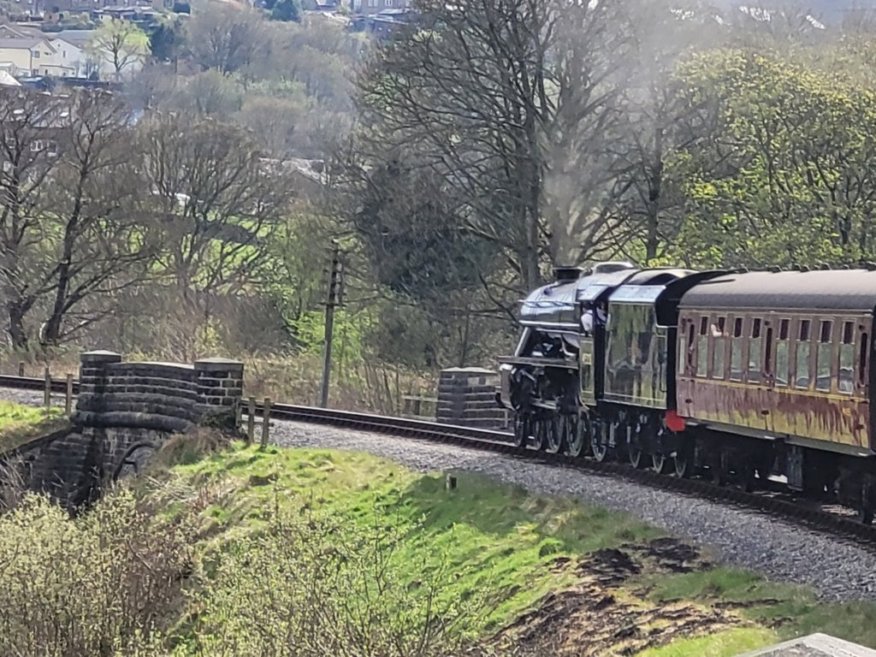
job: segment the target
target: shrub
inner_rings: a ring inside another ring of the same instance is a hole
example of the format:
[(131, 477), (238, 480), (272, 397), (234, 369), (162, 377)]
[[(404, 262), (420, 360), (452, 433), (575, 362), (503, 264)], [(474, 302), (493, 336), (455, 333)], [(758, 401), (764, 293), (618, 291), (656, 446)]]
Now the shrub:
[(131, 491), (119, 490), (79, 517), (72, 518), (45, 497), (30, 494), (15, 508), (0, 518), (0, 654), (87, 657), (121, 654), (156, 655), (157, 632), (180, 600), (181, 583), (191, 568), (192, 556), (186, 524), (178, 520), (173, 523), (150, 517), (140, 510)]

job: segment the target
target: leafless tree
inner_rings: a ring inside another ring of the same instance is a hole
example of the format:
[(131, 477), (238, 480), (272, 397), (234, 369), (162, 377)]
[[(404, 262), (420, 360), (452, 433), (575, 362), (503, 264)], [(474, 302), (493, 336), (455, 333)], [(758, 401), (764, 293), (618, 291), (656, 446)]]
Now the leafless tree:
[(269, 254), (266, 244), (288, 209), (289, 187), (281, 170), (270, 169), (248, 134), (237, 127), (208, 120), (192, 125), (188, 116), (157, 115), (142, 126), (140, 137), (145, 153), (144, 174), (149, 196), (141, 210), (163, 233), (164, 247), (158, 261), (161, 270), (173, 280), (184, 308), (208, 315), (210, 296), (218, 294), (235, 295), (255, 282)]
[(32, 273), (33, 261), (37, 257), (43, 232), (45, 201), (45, 181), (57, 166), (57, 138), (64, 106), (58, 99), (26, 90), (4, 87), (0, 91), (0, 258), (0, 276), (8, 324), (7, 328), (12, 345), (17, 348), (26, 348), (28, 341), (25, 319), (32, 309), (42, 290)]
[(591, 3), (568, 0), (467, 0), (453, 5), (427, 0), (422, 4), (423, 20), (410, 34), (379, 49), (361, 86), (367, 144), (384, 160), (400, 150), (415, 150), (455, 192), (469, 233), (500, 246), (517, 278), (516, 285), (531, 289), (539, 284), (544, 261), (578, 262), (594, 256), (606, 236), (607, 208), (624, 189), (617, 184), (617, 167), (610, 147), (624, 110), (619, 104), (626, 87), (636, 48), (634, 29), (642, 3), (637, 0)]
[(41, 335), (41, 342), (46, 345), (56, 344), (104, 316), (110, 309), (94, 302), (141, 281), (147, 272), (147, 263), (154, 254), (155, 232), (148, 224), (139, 223), (131, 213), (142, 190), (138, 177), (138, 154), (132, 146), (129, 109), (120, 99), (103, 92), (78, 91), (71, 96), (59, 163), (54, 170), (45, 215), (54, 225), (50, 240), (52, 261), (42, 276), (42, 286), (50, 298), (48, 317)]
[(267, 21), (258, 10), (238, 7), (230, 4), (209, 4), (195, 7), (196, 11), (188, 25), (188, 41), (191, 58), (204, 70), (215, 69), (225, 74), (230, 74), (247, 68), (257, 61), (267, 61), (266, 52), (270, 47), (270, 34)]

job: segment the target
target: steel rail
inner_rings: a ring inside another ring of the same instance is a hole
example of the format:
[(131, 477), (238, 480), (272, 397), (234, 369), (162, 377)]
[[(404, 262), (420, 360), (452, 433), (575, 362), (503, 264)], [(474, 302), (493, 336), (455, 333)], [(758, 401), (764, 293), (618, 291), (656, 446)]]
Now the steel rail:
[[(802, 504), (798, 501), (782, 499), (763, 491), (748, 492), (731, 486), (720, 486), (701, 478), (683, 478), (659, 474), (649, 469), (635, 469), (630, 465), (618, 462), (598, 462), (590, 458), (548, 453), (515, 446), (512, 433), (443, 424), (427, 421), (305, 406), (278, 403), (271, 405), (270, 417), (279, 420), (324, 425), (442, 443), (489, 451), (560, 467), (570, 468), (598, 475), (619, 477), (655, 488), (748, 509), (785, 520), (793, 520), (813, 530), (830, 533), (833, 537), (854, 539), (856, 545), (864, 544), (876, 550), (876, 526), (863, 524), (852, 518)], [(0, 387), (30, 390), (45, 390), (45, 380), (41, 378), (0, 375)], [(53, 381), (51, 385), (54, 392), (65, 392), (66, 380)], [(264, 415), (263, 404), (256, 404), (255, 416)], [(74, 395), (78, 390), (78, 382), (74, 382)]]

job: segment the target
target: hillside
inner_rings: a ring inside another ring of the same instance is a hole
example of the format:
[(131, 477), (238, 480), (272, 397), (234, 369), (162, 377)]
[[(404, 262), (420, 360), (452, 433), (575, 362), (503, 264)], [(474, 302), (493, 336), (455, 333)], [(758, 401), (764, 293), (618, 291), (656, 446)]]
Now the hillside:
[[(369, 455), (316, 450), (232, 447), (203, 458), (178, 440), (162, 456), (183, 463), (135, 482), (136, 496), (122, 490), (105, 498), (94, 510), (73, 519), (35, 499), (0, 518), (0, 563), (7, 564), (0, 591), (0, 653), (90, 655), (111, 640), (115, 657), (184, 657), (195, 654), (289, 656), (362, 653), (401, 657), (451, 654), (548, 655), (731, 656), (816, 629), (876, 647), (876, 605), (819, 605), (806, 590), (768, 583), (748, 573), (713, 566), (706, 555), (630, 518), (562, 499), (538, 496), (473, 475), (459, 475), (457, 488), (447, 489), (443, 474), (420, 474)], [(21, 544), (32, 545), (27, 559), (12, 559)]]

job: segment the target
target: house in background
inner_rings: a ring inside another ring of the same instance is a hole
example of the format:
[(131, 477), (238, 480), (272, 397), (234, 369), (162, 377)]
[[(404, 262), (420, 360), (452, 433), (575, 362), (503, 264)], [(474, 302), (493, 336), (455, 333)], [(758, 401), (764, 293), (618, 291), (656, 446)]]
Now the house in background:
[(19, 37), (17, 38), (0, 38), (0, 70), (4, 70), (14, 76), (40, 75), (64, 77), (74, 76), (77, 70), (76, 65), (70, 60), (65, 60), (61, 53), (62, 49), (45, 37)]
[[(0, 70), (6, 70), (15, 76), (41, 76), (87, 78), (96, 73), (102, 79), (109, 79), (115, 72), (112, 62), (112, 58), (108, 52), (101, 56), (89, 51), (88, 45), (94, 34), (93, 30), (64, 30), (57, 32), (43, 32), (38, 28), (4, 24), (0, 26)], [(30, 58), (23, 50), (31, 49), (35, 42), (43, 44), (37, 56)], [(142, 67), (142, 62), (131, 62), (125, 70), (126, 73), (133, 72)]]
[(412, 4), (411, 0), (351, 0), (351, 9), (354, 14), (367, 15), (373, 15), (388, 9), (406, 9), (410, 8)]

